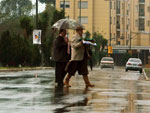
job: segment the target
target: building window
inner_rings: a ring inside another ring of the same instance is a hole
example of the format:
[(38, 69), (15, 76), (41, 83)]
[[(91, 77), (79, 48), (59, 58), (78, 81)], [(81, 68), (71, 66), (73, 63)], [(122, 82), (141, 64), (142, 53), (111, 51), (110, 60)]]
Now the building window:
[(120, 29), (120, 17), (117, 17), (117, 22), (116, 20), (117, 24), (116, 22), (117, 26), (116, 24), (117, 29)]
[(110, 9), (112, 9), (112, 2), (110, 0)]
[(127, 10), (127, 15), (129, 15), (129, 10)]
[(145, 31), (145, 19), (143, 18), (139, 18), (139, 31)]
[[(69, 1), (65, 1), (65, 8), (70, 8), (70, 2)], [(60, 8), (64, 8), (64, 2), (62, 0), (60, 3)]]
[(140, 4), (139, 7), (139, 16), (145, 16), (145, 5), (144, 4)]
[(128, 45), (128, 40), (126, 40), (126, 45)]
[(116, 10), (117, 14), (120, 14), (120, 1), (117, 1), (117, 2), (116, 6), (117, 4), (116, 8), (118, 8)]
[(88, 7), (88, 1), (81, 1), (81, 4), (80, 1), (78, 1), (78, 7), (80, 10), (80, 3), (81, 5), (81, 9), (87, 9)]
[[(81, 16), (81, 24), (88, 24), (88, 17), (86, 16)], [(80, 20), (80, 15), (78, 18), (79, 22)]]
[(118, 39), (120, 36), (120, 31), (117, 31), (117, 35), (116, 33)]
[(129, 30), (129, 25), (126, 25), (126, 29)]
[(130, 19), (128, 19), (128, 25), (130, 25)]
[(117, 45), (120, 45), (120, 41), (117, 41)]

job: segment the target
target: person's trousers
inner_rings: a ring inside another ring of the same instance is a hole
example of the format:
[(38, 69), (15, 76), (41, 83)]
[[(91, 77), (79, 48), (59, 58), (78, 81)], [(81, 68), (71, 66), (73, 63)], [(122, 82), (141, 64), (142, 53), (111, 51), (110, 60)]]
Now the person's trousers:
[(65, 69), (67, 62), (56, 62), (55, 73), (55, 82), (59, 84), (57, 85), (63, 85), (63, 81), (65, 76), (67, 72), (66, 73)]

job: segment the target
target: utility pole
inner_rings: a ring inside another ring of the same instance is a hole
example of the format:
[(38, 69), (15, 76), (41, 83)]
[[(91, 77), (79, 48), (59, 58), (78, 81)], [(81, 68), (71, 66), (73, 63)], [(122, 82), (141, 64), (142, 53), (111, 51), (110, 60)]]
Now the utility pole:
[(111, 38), (112, 40), (111, 35), (112, 37), (111, 32), (111, 26), (112, 22), (111, 15), (111, 10), (112, 4), (111, 0), (109, 0), (109, 14), (110, 22), (109, 29), (110, 35), (109, 33), (110, 37), (110, 44), (109, 44), (111, 47)]
[[(129, 45), (130, 48), (129, 49), (131, 50), (131, 42), (132, 38), (131, 33), (130, 31), (130, 47)], [(131, 29), (131, 28), (130, 27), (130, 29)]]
[[(130, 48), (129, 48), (131, 51), (131, 45), (132, 43), (131, 44), (132, 40), (132, 32), (131, 19), (131, 11), (132, 11), (130, 7)], [(131, 2), (130, 1), (130, 3), (131, 3)]]
[(38, 29), (38, 0), (36, 0), (36, 29)]
[(81, 0), (80, 0), (80, 4), (79, 13), (79, 23), (81, 23)]
[[(39, 29), (38, 26), (38, 0), (36, 0), (36, 29), (38, 30)], [(41, 55), (41, 65), (43, 65), (44, 59), (42, 49), (42, 45), (38, 45), (39, 51)], [(42, 37), (41, 40), (42, 42)]]
[(110, 0), (106, 0), (104, 1), (109, 1), (109, 37), (110, 43), (109, 41), (109, 46), (111, 46), (112, 35), (111, 34), (111, 26), (112, 22), (111, 15), (112, 1)]
[(107, 48), (108, 48), (108, 53), (107, 51), (108, 55), (109, 57), (111, 53), (112, 55), (112, 49), (111, 42), (112, 38), (111, 31), (111, 26), (112, 22), (111, 13), (112, 4), (112, 0), (106, 0), (104, 1), (109, 1), (109, 42), (110, 40), (109, 45)]

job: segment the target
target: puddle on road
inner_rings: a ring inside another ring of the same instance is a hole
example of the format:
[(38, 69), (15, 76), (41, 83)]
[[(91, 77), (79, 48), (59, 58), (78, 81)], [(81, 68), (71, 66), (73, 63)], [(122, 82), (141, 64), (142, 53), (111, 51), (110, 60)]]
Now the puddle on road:
[(102, 71), (102, 75), (104, 72), (104, 75), (93, 76), (91, 80), (96, 86), (92, 88), (85, 89), (84, 83), (81, 77), (75, 77), (72, 83), (72, 87), (68, 88), (64, 87), (65, 88), (55, 87), (54, 84), (54, 70), (50, 70), (46, 71), (29, 71), (5, 73), (0, 73), (0, 113), (26, 113), (27, 110), (30, 113), (86, 113), (143, 113), (149, 113), (150, 109), (150, 81), (141, 81), (137, 79), (140, 75), (136, 73), (125, 73), (121, 76), (122, 75), (117, 74), (118, 70), (110, 74), (111, 70), (108, 75), (105, 75), (105, 70)]

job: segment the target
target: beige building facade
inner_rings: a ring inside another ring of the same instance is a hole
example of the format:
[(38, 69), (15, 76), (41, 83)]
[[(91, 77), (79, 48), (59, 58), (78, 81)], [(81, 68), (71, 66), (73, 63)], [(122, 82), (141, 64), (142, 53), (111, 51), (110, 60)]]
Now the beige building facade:
[[(150, 59), (149, 55), (150, 49), (150, 0), (56, 0), (56, 8), (59, 10), (64, 8), (65, 12), (66, 18), (69, 18), (74, 19), (82, 23), (88, 31), (92, 34), (95, 32), (97, 32), (103, 35), (108, 41), (108, 45), (111, 45), (113, 48), (113, 54), (120, 53), (120, 54), (125, 53), (130, 50), (133, 50), (136, 55), (137, 53), (139, 58), (140, 56), (144, 63), (145, 64), (150, 64)], [(65, 3), (65, 8), (64, 6)], [(122, 50), (124, 51), (119, 51)]]
[[(109, 2), (108, 2), (101, 0), (81, 0), (81, 11), (80, 8), (80, 0), (65, 0), (65, 11), (66, 17), (80, 21), (80, 15), (81, 17), (81, 23), (85, 26), (86, 30), (88, 30), (92, 35), (94, 32), (98, 32), (102, 34), (108, 39), (109, 39)], [(64, 0), (57, 0), (56, 3), (56, 7), (58, 10), (63, 9), (63, 6)]]
[[(109, 41), (109, 45), (116, 46), (114, 45), (131, 46), (149, 46), (150, 44), (150, 0), (56, 0), (56, 8), (59, 10), (64, 8), (64, 3), (65, 5), (65, 13), (66, 17), (74, 19), (78, 21), (80, 21), (80, 15), (81, 17), (81, 22), (90, 33), (93, 34), (94, 32), (98, 32), (102, 34)], [(80, 1), (81, 3), (81, 10), (80, 7)]]

